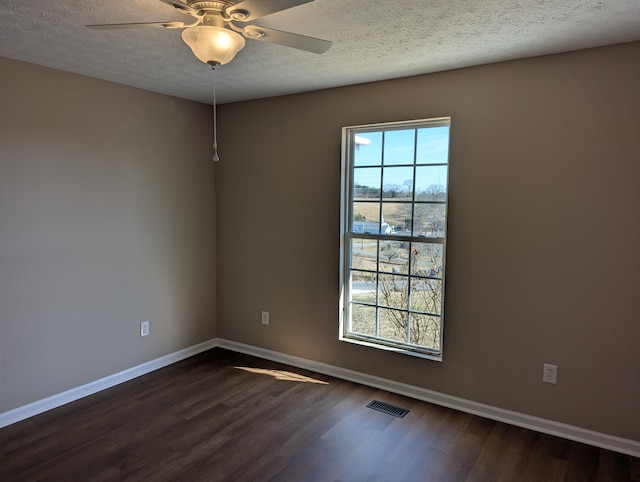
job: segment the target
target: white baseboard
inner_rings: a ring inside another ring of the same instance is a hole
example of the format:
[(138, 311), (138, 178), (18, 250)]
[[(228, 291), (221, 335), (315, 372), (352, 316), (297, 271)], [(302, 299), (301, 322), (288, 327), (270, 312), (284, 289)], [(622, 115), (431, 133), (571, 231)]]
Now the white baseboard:
[(184, 349), (61, 393), (0, 414), (0, 428), (4, 427), (119, 384), (177, 362), (212, 348), (219, 347), (282, 363), (395, 393), (513, 425), (633, 456), (640, 457), (640, 442), (597, 432), (566, 424), (503, 409), (483, 404), (438, 392), (310, 360), (223, 339), (216, 338)]
[(4, 427), (52, 409), (85, 397), (172, 364), (217, 346), (217, 339), (212, 339), (161, 357), (95, 381), (37, 401), (0, 414), (0, 428)]
[(322, 363), (223, 339), (217, 339), (217, 346), (231, 350), (282, 363), (388, 391), (494, 420), (598, 447), (640, 458), (640, 442), (597, 432), (566, 424), (495, 407), (434, 391)]

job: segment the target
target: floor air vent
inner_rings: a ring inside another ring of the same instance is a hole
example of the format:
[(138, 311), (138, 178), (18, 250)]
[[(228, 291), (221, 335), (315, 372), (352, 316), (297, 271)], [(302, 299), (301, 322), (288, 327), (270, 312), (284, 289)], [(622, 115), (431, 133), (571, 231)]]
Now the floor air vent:
[(396, 406), (383, 402), (374, 400), (368, 404), (367, 407), (399, 418), (403, 418), (409, 411), (409, 410)]

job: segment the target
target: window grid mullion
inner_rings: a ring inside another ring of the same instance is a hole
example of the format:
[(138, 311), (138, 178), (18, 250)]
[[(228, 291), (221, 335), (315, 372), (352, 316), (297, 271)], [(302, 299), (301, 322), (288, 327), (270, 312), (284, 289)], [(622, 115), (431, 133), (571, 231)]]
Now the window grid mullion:
[[(409, 254), (407, 288), (408, 292), (407, 297), (407, 316), (406, 341), (409, 345), (411, 342), (411, 327), (412, 319), (410, 311), (412, 304), (412, 292), (411, 288), (412, 276), (412, 248), (413, 242), (409, 242)], [(411, 209), (412, 213), (411, 218), (411, 234), (413, 238), (414, 230), (415, 202), (416, 198), (417, 172), (416, 159), (417, 161), (417, 129), (413, 129), (413, 164), (412, 181), (411, 204)]]
[(379, 191), (379, 203), (378, 236), (376, 243), (376, 291), (375, 295), (376, 301), (376, 312), (375, 327), (376, 337), (380, 337), (380, 304), (379, 300), (380, 282), (380, 239), (379, 237), (382, 232), (383, 212), (383, 190), (385, 174), (384, 164), (385, 152), (385, 134), (383, 131), (382, 136), (382, 141), (380, 157), (380, 170), (381, 168)]
[(380, 304), (379, 299), (379, 289), (380, 277), (379, 262), (380, 242), (378, 239), (376, 242), (376, 277), (375, 292), (376, 308), (376, 312), (375, 327), (376, 337), (379, 337), (380, 310), (379, 308)]

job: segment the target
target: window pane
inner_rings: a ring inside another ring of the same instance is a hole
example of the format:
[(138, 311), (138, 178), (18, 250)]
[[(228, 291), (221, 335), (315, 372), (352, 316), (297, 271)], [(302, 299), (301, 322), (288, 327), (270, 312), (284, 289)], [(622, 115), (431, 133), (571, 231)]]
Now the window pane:
[(354, 160), (354, 166), (382, 165), (382, 132), (362, 132), (355, 135)]
[(378, 302), (380, 306), (392, 307), (406, 310), (408, 309), (409, 293), (409, 279), (407, 276), (388, 274), (379, 274), (378, 293)]
[(418, 129), (416, 150), (416, 163), (421, 164), (448, 163), (449, 133), (449, 126), (440, 126), (438, 127), (430, 127)]
[(390, 168), (385, 168), (383, 175), (383, 200), (400, 200), (411, 201), (413, 196), (413, 167), (392, 167)]
[(376, 274), (372, 273), (356, 271), (351, 271), (351, 300), (359, 302), (375, 304), (376, 300), (376, 281), (377, 277)]
[(441, 318), (430, 316), (411, 313), (411, 323), (410, 342), (414, 344), (436, 350), (440, 350)]
[(384, 135), (384, 165), (410, 164), (414, 164), (415, 133), (415, 129), (410, 129), (406, 130), (394, 130), (386, 131)]
[(447, 171), (447, 166), (421, 166), (416, 168), (416, 201), (446, 201)]
[(352, 231), (355, 233), (359, 233), (380, 234), (380, 204), (376, 202), (353, 202), (353, 210)]
[(382, 207), (383, 209), (383, 217), (385, 225), (382, 234), (395, 234), (399, 231), (405, 231), (410, 229), (411, 225), (411, 203), (383, 203)]
[(376, 336), (376, 308), (357, 304), (352, 304), (351, 308), (352, 312), (351, 329), (354, 333), (362, 334), (372, 336)]
[(446, 218), (445, 216), (446, 210), (444, 204), (416, 204), (414, 211), (413, 236), (436, 237), (445, 237)]
[(423, 277), (436, 278), (442, 278), (443, 258), (443, 245), (431, 243), (421, 243), (413, 242), (411, 245), (411, 274)]
[(359, 270), (367, 270), (375, 272), (377, 267), (377, 240), (371, 240), (354, 238), (351, 242), (352, 244), (351, 249), (352, 255), (351, 268)]
[(442, 282), (439, 280), (420, 278), (412, 278), (411, 285), (411, 300), (410, 307), (412, 311), (418, 311), (427, 313), (440, 315), (442, 306)]
[(384, 272), (398, 274), (408, 274), (408, 243), (397, 241), (380, 241), (379, 258), (379, 271)]
[(412, 203), (383, 203), (382, 207), (383, 211), (383, 217), (385, 221), (391, 228), (391, 234), (411, 236), (412, 218)]
[(405, 343), (407, 342), (407, 335), (408, 313), (403, 311), (381, 308), (379, 308), (379, 337), (389, 340)]
[(354, 191), (353, 195), (354, 199), (371, 199), (380, 200), (380, 192), (382, 169), (380, 168), (359, 168), (354, 170)]

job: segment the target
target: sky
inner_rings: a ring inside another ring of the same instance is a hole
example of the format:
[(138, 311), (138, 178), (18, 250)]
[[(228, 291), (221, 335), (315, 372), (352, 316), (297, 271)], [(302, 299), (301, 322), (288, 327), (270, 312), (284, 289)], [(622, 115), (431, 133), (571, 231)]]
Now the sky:
[[(413, 168), (405, 165), (413, 165), (415, 128), (387, 131), (384, 136), (384, 153), (383, 149), (383, 135), (381, 131), (363, 132), (358, 132), (357, 136), (370, 140), (370, 145), (361, 145), (354, 151), (354, 184), (364, 185), (379, 188), (382, 169), (382, 161), (384, 156), (384, 186), (391, 185), (398, 185), (402, 186), (413, 177)], [(427, 187), (434, 184), (441, 185), (446, 188), (447, 182), (447, 166), (441, 166), (432, 164), (446, 164), (448, 160), (449, 134), (450, 126), (438, 126), (436, 127), (425, 127), (417, 129), (416, 160), (418, 164), (428, 164), (424, 166), (418, 166), (416, 172), (417, 192), (423, 191)]]

